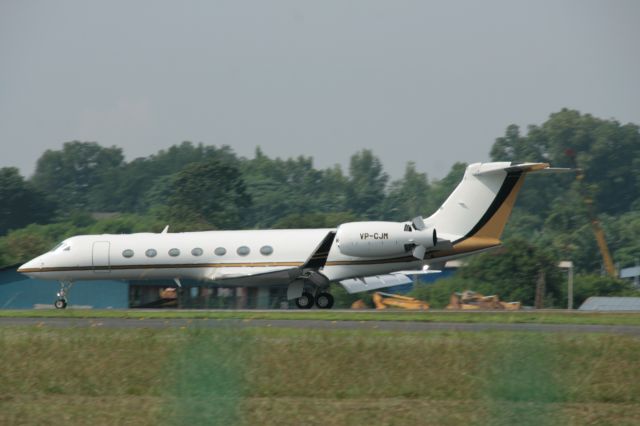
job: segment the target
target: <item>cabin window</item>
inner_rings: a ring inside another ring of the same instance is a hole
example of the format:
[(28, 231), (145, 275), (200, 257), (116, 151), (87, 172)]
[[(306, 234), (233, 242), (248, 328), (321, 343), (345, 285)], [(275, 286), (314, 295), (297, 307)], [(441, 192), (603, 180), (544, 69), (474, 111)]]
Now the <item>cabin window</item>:
[(65, 251), (70, 251), (71, 247), (72, 246), (67, 246), (62, 250)]
[(147, 249), (145, 253), (147, 257), (155, 257), (157, 255), (157, 251), (154, 249)]
[(130, 249), (126, 249), (122, 252), (122, 256), (126, 258), (130, 258), (133, 257), (134, 253), (134, 251)]
[(191, 254), (194, 256), (201, 256), (203, 253), (203, 249), (198, 247), (192, 249)]
[(180, 255), (180, 250), (177, 248), (173, 248), (168, 251), (169, 256), (176, 257)]
[(249, 254), (250, 252), (250, 248), (246, 246), (240, 246), (237, 250), (237, 254), (241, 256), (245, 256)]
[(214, 252), (217, 256), (224, 256), (226, 253), (226, 249), (223, 247), (217, 247)]
[(272, 254), (273, 252), (273, 247), (270, 246), (270, 245), (266, 245), (260, 248), (260, 253), (263, 255), (267, 256)]

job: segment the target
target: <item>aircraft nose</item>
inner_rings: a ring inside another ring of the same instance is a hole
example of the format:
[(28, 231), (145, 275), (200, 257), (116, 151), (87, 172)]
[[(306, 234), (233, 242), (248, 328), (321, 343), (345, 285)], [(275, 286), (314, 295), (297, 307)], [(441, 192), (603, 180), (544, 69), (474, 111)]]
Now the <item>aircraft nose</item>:
[(22, 273), (28, 275), (35, 272), (35, 273), (40, 272), (41, 268), (44, 266), (44, 262), (41, 261), (41, 256), (33, 259), (20, 266), (17, 270), (17, 272)]

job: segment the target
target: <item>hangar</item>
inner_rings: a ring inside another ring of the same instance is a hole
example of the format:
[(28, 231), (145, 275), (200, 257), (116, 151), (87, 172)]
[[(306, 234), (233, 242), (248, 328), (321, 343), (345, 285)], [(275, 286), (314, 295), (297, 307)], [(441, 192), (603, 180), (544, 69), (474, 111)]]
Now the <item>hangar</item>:
[[(18, 265), (13, 265), (0, 269), (0, 309), (28, 309), (36, 307), (53, 306), (59, 286), (57, 281), (33, 279), (17, 272)], [(73, 304), (78, 306), (105, 309), (112, 308), (117, 309), (128, 308), (128, 299), (129, 285), (125, 282), (109, 280), (79, 282), (73, 288)]]
[[(290, 307), (286, 297), (286, 287), (245, 287), (229, 288), (205, 285), (201, 281), (181, 280), (184, 288), (181, 292), (176, 291), (174, 282), (169, 280), (143, 281), (122, 281), (105, 279), (97, 281), (79, 281), (74, 284), (70, 300), (72, 306), (78, 308), (111, 309), (142, 308), (157, 308), (254, 309), (286, 309)], [(0, 268), (0, 309), (17, 309), (50, 308), (55, 300), (59, 285), (57, 281), (30, 278), (17, 272), (18, 264)], [(411, 283), (400, 285), (389, 289), (390, 292), (402, 294), (409, 292), (416, 283), (431, 284), (438, 280), (452, 275), (459, 266), (459, 262), (448, 262), (447, 267), (440, 273), (421, 275), (414, 275)]]
[[(224, 288), (212, 286), (203, 286), (203, 282), (182, 280), (184, 291), (176, 292), (174, 281), (122, 281), (105, 279), (96, 281), (79, 281), (74, 284), (70, 299), (72, 306), (85, 308), (106, 309), (149, 308), (171, 308), (175, 307), (188, 308), (279, 308), (288, 307), (286, 300), (286, 288), (249, 287), (231, 288)], [(58, 281), (34, 279), (17, 272), (19, 265), (13, 265), (0, 269), (0, 309), (19, 309), (48, 308), (52, 306), (59, 288)]]

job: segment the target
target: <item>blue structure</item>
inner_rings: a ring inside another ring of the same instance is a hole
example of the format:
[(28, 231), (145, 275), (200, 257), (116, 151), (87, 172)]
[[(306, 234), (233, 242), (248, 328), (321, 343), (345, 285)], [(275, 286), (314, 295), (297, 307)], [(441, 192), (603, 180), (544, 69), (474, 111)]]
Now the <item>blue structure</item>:
[[(59, 289), (58, 281), (33, 279), (17, 272), (18, 265), (0, 269), (0, 309), (30, 309), (38, 305), (48, 305), (52, 307)], [(120, 309), (129, 308), (129, 286), (127, 282), (111, 280), (102, 280), (100, 281), (79, 281), (74, 284), (69, 298), (70, 306), (78, 305), (100, 309), (116, 308)]]
[[(179, 306), (191, 308), (281, 308), (283, 304), (287, 307), (286, 294), (286, 287), (260, 288), (245, 287), (234, 289), (222, 289), (215, 286), (204, 285), (200, 281), (183, 280), (184, 295), (180, 297), (179, 305), (175, 297), (171, 299), (162, 299), (159, 293), (163, 289), (175, 286), (173, 280), (133, 281), (99, 280), (101, 281), (79, 281), (74, 284), (69, 297), (69, 306), (100, 309), (155, 308), (175, 308)], [(38, 307), (52, 307), (60, 287), (57, 281), (33, 279), (17, 272), (18, 264), (0, 269), (0, 309), (32, 309)], [(382, 290), (389, 293), (404, 294), (413, 289), (414, 284), (432, 284), (436, 281), (454, 274), (458, 268), (448, 266), (439, 273), (409, 276), (415, 281)], [(227, 291), (222, 295), (219, 291)]]

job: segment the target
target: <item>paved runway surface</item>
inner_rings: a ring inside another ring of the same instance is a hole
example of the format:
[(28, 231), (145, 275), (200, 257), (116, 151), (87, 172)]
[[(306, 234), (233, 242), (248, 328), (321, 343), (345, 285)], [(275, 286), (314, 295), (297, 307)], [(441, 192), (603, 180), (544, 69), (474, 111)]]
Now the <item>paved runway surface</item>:
[(230, 319), (142, 319), (99, 318), (91, 319), (67, 318), (0, 318), (0, 326), (39, 326), (62, 327), (93, 327), (116, 328), (162, 328), (181, 327), (224, 328), (234, 327), (239, 328), (260, 327), (307, 329), (344, 330), (372, 330), (424, 332), (435, 331), (510, 331), (533, 332), (573, 333), (598, 333), (621, 334), (640, 336), (640, 326), (553, 324), (476, 323), (413, 322), (409, 321), (334, 321), (312, 320), (272, 320), (260, 319), (252, 320)]

